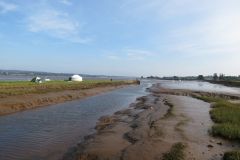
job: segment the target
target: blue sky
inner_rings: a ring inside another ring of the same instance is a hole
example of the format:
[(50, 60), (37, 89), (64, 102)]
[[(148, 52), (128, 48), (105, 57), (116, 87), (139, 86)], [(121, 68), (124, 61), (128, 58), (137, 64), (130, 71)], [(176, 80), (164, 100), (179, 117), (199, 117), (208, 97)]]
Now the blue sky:
[(92, 74), (119, 75), (133, 76), (150, 75), (166, 76), (173, 75), (197, 75), (199, 74), (210, 75), (214, 73), (224, 73), (227, 75), (240, 75), (240, 0), (234, 0), (132, 0), (87, 0), (39, 0), (35, 1), (31, 0), (0, 0), (0, 69), (13, 69), (55, 72), (85, 73)]

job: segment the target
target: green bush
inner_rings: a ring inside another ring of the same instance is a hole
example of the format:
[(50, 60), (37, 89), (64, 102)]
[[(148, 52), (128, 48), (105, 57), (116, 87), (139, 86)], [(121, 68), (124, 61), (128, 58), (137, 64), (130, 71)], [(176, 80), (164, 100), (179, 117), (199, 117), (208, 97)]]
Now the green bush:
[(175, 144), (174, 144), (169, 152), (164, 154), (163, 156), (163, 160), (184, 160), (185, 155), (184, 154), (185, 145), (183, 143), (179, 142)]
[(228, 123), (224, 123), (222, 124), (217, 124), (212, 127), (212, 134), (215, 136), (219, 136), (223, 137), (227, 139), (234, 140), (240, 140), (240, 126), (235, 124)]
[(226, 152), (224, 155), (223, 160), (240, 160), (240, 151), (233, 151), (229, 152)]

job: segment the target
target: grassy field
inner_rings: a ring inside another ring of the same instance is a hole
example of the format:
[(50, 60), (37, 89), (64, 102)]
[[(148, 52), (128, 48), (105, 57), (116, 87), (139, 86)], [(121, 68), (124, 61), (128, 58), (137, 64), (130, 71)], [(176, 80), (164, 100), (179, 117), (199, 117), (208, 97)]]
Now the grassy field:
[(137, 82), (135, 81), (123, 81), (97, 80), (86, 80), (82, 82), (57, 81), (53, 81), (41, 83), (40, 84), (32, 82), (26, 81), (1, 81), (0, 84), (0, 98), (2, 98), (15, 95), (34, 94), (46, 93), (50, 92), (54, 92), (66, 90), (72, 90), (87, 89), (104, 86), (114, 86), (128, 84), (133, 84)]

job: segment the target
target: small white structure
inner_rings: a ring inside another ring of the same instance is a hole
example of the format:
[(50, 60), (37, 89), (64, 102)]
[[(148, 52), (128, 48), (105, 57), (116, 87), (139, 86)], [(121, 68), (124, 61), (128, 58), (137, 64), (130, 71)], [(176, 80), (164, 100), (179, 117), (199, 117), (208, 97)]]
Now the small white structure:
[(35, 77), (30, 81), (33, 82), (38, 83), (42, 83), (42, 81), (40, 77)]
[(50, 79), (46, 78), (45, 79), (46, 82), (52, 81)]
[(69, 78), (70, 81), (74, 81), (81, 82), (83, 80), (81, 76), (77, 75), (74, 75), (70, 77)]

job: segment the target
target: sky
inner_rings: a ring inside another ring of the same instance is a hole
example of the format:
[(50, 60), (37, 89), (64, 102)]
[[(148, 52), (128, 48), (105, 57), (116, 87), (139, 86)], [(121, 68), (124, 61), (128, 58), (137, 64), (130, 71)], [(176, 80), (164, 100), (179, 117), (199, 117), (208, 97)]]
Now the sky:
[(203, 74), (204, 75), (211, 75), (214, 73), (223, 73), (227, 75), (240, 75), (240, 0), (234, 0), (118, 0), (36, 0), (0, 0), (0, 69), (10, 69), (70, 73), (79, 73), (103, 75), (143, 76), (170, 76), (175, 75), (182, 76)]

